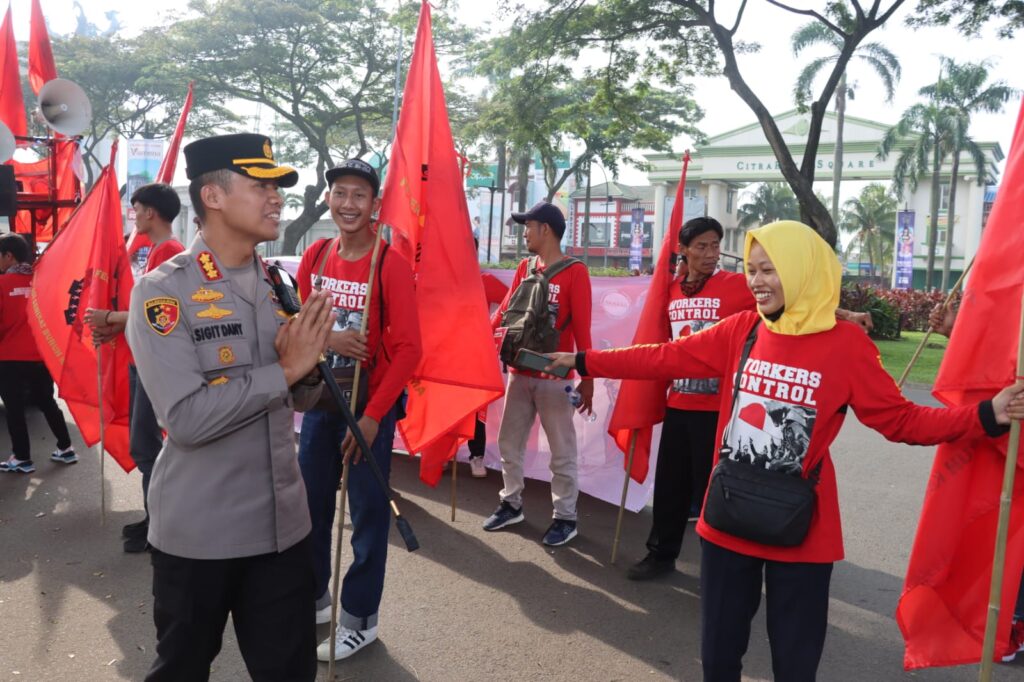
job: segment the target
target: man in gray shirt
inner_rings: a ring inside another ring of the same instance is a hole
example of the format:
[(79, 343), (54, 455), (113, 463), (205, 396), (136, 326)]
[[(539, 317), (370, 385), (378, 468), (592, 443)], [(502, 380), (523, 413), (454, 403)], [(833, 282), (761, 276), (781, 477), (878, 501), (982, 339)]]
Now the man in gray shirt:
[(167, 435), (153, 471), (149, 494), (157, 657), (146, 680), (208, 680), (210, 664), (219, 651), (227, 615), (231, 614), (243, 658), (253, 680), (313, 680), (316, 674), (313, 575), (309, 543), (310, 519), (293, 441), (293, 410), (311, 406), (322, 389), (314, 368), (331, 330), (329, 295), (310, 295), (297, 318), (288, 320), (268, 281), (264, 264), (254, 253), (257, 243), (277, 239), (282, 199), (277, 188), (295, 185), (297, 172), (274, 161), (270, 140), (263, 135), (241, 134), (201, 139), (184, 148), (191, 199), (203, 229), (188, 249), (144, 276), (132, 291), (127, 334), (141, 380)]

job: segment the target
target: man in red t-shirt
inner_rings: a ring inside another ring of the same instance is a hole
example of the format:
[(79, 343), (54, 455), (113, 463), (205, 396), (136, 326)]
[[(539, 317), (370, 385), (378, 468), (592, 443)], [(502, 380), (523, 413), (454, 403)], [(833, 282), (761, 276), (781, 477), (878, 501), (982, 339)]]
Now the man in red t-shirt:
[[(147, 538), (149, 525), (148, 502), (149, 483), (154, 464), (162, 446), (163, 436), (150, 401), (138, 379), (136, 368), (133, 361), (129, 366), (130, 453), (142, 476), (142, 486), (146, 515), (143, 520), (125, 525), (122, 530), (125, 552), (136, 553), (145, 551), (148, 546)], [(172, 223), (180, 211), (180, 199), (171, 186), (163, 183), (151, 183), (138, 188), (131, 196), (130, 202), (136, 213), (136, 229), (139, 234), (147, 235), (152, 243), (144, 269), (148, 273), (185, 249), (173, 236)], [(94, 344), (109, 342), (124, 331), (128, 317), (128, 310), (116, 311), (88, 309), (84, 319), (92, 329)]]
[[(483, 525), (484, 530), (495, 531), (523, 520), (522, 499), (524, 484), (523, 466), (527, 439), (538, 413), (551, 450), (553, 522), (543, 537), (543, 544), (550, 546), (565, 545), (577, 535), (577, 507), (578, 489), (576, 432), (573, 422), (574, 405), (569, 394), (573, 389), (572, 378), (561, 379), (511, 367), (498, 439), (504, 483), (499, 506)], [(573, 263), (550, 278), (548, 306), (560, 334), (557, 348), (559, 352), (585, 351), (591, 348), (591, 315), (592, 295), (588, 269), (581, 263)], [(566, 225), (561, 211), (551, 203), (541, 202), (525, 213), (512, 213), (513, 220), (526, 226), (523, 235), (527, 248), (537, 259), (536, 271), (541, 271), (565, 258), (560, 244)], [(532, 273), (526, 272), (531, 259), (524, 259), (519, 266), (505, 300), (492, 318), (492, 328), (499, 329), (512, 296), (522, 281)], [(592, 412), (593, 380), (582, 379), (576, 389), (580, 395), (579, 412)]]
[(30, 452), (30, 440), (25, 416), (26, 396), (39, 407), (57, 441), (57, 450), (50, 455), (53, 461), (64, 464), (74, 464), (77, 460), (64, 417), (53, 396), (53, 382), (38, 351), (28, 323), (28, 301), (32, 278), (31, 251), (28, 242), (20, 235), (11, 233), (0, 236), (0, 398), (3, 402), (13, 453), (8, 459), (0, 463), (0, 472), (13, 473), (31, 473), (35, 471)]
[[(340, 235), (336, 238), (320, 240), (307, 247), (298, 270), (299, 293), (305, 301), (315, 287), (332, 293), (335, 322), (328, 341), (327, 359), (333, 368), (351, 367), (361, 360), (363, 372), (369, 372), (367, 401), (357, 421), (386, 480), (389, 476), (396, 423), (403, 408), (404, 389), (421, 359), (422, 351), (412, 269), (403, 257), (382, 243), (374, 273), (370, 273), (376, 236), (373, 217), (379, 209), (379, 179), (373, 167), (359, 159), (351, 159), (325, 172), (328, 187), (325, 199)], [(347, 496), (353, 529), (350, 541), (354, 558), (342, 582), (336, 635), (317, 646), (317, 658), (328, 662), (333, 647), (335, 660), (347, 658), (377, 639), (379, 609), (384, 585), (391, 509), (368, 464), (362, 461), (342, 414), (337, 409), (315, 409), (305, 412), (300, 435), (299, 464), (304, 479), (312, 525), (313, 566), (316, 585), (317, 623), (329, 623), (332, 609), (330, 590), (332, 535), (343, 457), (352, 457)], [(363, 315), (367, 316), (365, 335), (360, 330)]]

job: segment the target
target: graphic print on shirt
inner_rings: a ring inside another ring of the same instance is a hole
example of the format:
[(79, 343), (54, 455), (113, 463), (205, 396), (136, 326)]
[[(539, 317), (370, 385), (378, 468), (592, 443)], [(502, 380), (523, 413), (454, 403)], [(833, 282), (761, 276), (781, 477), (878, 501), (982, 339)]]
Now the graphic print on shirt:
[[(673, 340), (686, 337), (708, 328), (720, 321), (721, 298), (696, 297), (671, 299), (668, 312)], [(719, 393), (719, 378), (681, 378), (673, 381), (671, 390), (676, 393), (713, 395)]]
[(557, 329), (558, 325), (557, 322), (560, 308), (559, 295), (560, 285), (556, 284), (549, 284), (549, 301), (548, 306), (550, 313), (550, 320), (553, 327)]
[[(367, 289), (367, 282), (351, 281), (324, 276), (321, 280), (322, 289), (331, 293), (335, 320), (331, 331), (338, 332), (351, 329), (360, 330)], [(332, 350), (328, 350), (326, 354), (329, 365), (333, 368), (343, 368), (355, 366), (355, 359), (341, 355)]]
[(816, 419), (817, 409), (814, 394), (821, 383), (821, 373), (749, 358), (741, 378), (740, 387), (720, 455), (765, 469), (800, 476)]

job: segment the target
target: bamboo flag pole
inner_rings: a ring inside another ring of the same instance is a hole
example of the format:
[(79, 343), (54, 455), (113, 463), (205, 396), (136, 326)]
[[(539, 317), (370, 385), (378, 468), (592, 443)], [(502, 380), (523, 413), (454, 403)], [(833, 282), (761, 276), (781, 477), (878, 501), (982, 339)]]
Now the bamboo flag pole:
[[(992, 676), (996, 634), (1000, 609), (1001, 591), (1005, 565), (1005, 555), (1013, 489), (1018, 456), (1021, 425), (1019, 420), (1011, 420), (1008, 449), (1004, 465), (1004, 472), (995, 542), (992, 574), (985, 632), (983, 643), (979, 681), (990, 682)], [(1022, 297), (1020, 329), (1019, 333), (1016, 372), (1018, 380), (1024, 376), (1024, 297)]]
[(106, 508), (105, 497), (105, 458), (104, 454), (105, 434), (105, 429), (103, 409), (102, 353), (102, 348), (98, 344), (94, 346), (96, 351), (97, 363), (97, 386), (98, 390), (97, 394), (99, 429), (99, 441), (98, 445), (100, 480), (100, 497), (101, 507), (100, 511), (101, 527), (105, 525), (105, 512)]
[[(932, 334), (932, 330), (929, 325), (924, 337), (921, 341), (897, 383), (898, 387), (902, 387)], [(942, 309), (945, 310), (949, 307), (953, 297), (961, 287), (967, 275), (974, 263), (973, 258), (949, 292), (942, 305)]]
[(620, 538), (621, 529), (630, 478), (638, 434), (638, 430), (634, 429), (631, 433), (628, 451), (627, 464), (620, 503), (618, 513), (611, 557), (611, 563), (614, 564), (616, 560), (618, 546)]
[[(342, 540), (347, 499), (347, 492), (350, 468), (350, 463), (347, 458), (343, 463), (339, 508), (337, 515), (337, 532), (332, 579), (332, 600), (329, 642), (329, 650), (328, 680), (334, 680), (335, 654), (335, 642), (340, 592), (340, 571), (342, 548)], [(382, 240), (381, 230), (378, 226), (375, 236), (366, 294), (360, 328), (360, 334), (365, 336), (367, 328), (376, 271)], [(356, 360), (350, 403), (350, 409), (355, 416), (358, 398), (360, 378), (362, 369), (362, 361)]]

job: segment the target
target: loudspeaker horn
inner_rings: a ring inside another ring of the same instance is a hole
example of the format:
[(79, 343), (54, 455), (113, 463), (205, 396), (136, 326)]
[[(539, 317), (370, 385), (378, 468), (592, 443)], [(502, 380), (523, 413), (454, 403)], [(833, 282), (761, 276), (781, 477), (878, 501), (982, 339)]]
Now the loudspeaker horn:
[(69, 80), (57, 78), (47, 82), (39, 91), (39, 112), (47, 126), (58, 133), (68, 136), (76, 135), (82, 132), (89, 126), (92, 116), (91, 104), (84, 90), (77, 84)]
[(11, 159), (16, 149), (16, 141), (14, 136), (8, 127), (2, 122), (0, 122), (0, 165)]

